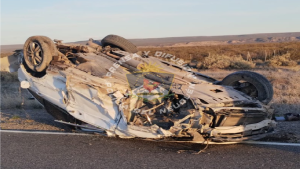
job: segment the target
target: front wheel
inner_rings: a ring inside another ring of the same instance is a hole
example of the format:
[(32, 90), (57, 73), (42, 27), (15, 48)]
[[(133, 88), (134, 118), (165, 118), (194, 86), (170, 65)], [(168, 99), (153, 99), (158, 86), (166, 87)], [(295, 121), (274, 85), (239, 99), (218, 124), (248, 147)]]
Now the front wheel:
[(35, 72), (41, 72), (45, 71), (52, 60), (54, 52), (55, 52), (55, 45), (50, 38), (43, 36), (32, 36), (27, 39), (24, 45), (23, 49), (25, 62), (28, 67)]
[(227, 76), (223, 79), (221, 83), (222, 85), (233, 86), (235, 89), (240, 91), (254, 98), (255, 98), (265, 104), (267, 104), (272, 100), (273, 96), (273, 88), (270, 82), (263, 76), (257, 73), (248, 71), (238, 71)]

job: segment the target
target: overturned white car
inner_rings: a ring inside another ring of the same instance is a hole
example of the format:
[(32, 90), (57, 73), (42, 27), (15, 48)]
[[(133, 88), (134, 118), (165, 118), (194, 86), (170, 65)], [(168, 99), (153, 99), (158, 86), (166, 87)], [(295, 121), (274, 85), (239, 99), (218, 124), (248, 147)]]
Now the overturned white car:
[(214, 142), (240, 142), (238, 141), (260, 139), (273, 129), (275, 123), (272, 119), (273, 111), (266, 105), (272, 100), (273, 90), (269, 81), (261, 75), (253, 72), (245, 71), (240, 71), (229, 75), (220, 81), (193, 71), (187, 67), (164, 61), (137, 51), (136, 47), (130, 42), (123, 38), (115, 35), (108, 35), (99, 43), (90, 39), (87, 45), (64, 44), (59, 40), (53, 40), (43, 36), (35, 36), (28, 38), (24, 45), (22, 62), (18, 71), (18, 76), (22, 87), (27, 89), (45, 108), (59, 122), (73, 126), (79, 129), (97, 132), (110, 136), (118, 136), (124, 138), (139, 138), (156, 140), (179, 141), (188, 141), (201, 143), (207, 140)]

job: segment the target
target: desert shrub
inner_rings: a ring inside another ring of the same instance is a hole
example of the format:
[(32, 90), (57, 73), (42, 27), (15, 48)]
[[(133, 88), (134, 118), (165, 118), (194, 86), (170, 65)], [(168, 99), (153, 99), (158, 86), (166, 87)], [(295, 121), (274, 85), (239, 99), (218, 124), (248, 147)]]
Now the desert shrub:
[(276, 67), (277, 66), (296, 66), (297, 64), (297, 62), (292, 60), (291, 61), (290, 53), (285, 54), (280, 56), (275, 56), (268, 61), (267, 64), (270, 66)]
[(252, 68), (256, 65), (252, 62), (249, 62), (245, 60), (240, 56), (236, 56), (232, 57), (224, 55), (213, 55), (206, 57), (203, 61), (198, 63), (197, 68), (202, 69), (247, 69)]
[(266, 64), (263, 60), (259, 59), (255, 59), (257, 60), (254, 60), (255, 66), (256, 68), (260, 68), (258, 67), (262, 68), (266, 66)]
[(241, 55), (246, 60), (248, 53), (253, 60), (259, 59), (263, 60), (268, 59), (276, 55), (283, 55), (289, 52), (292, 60), (300, 60), (300, 42), (285, 42), (283, 43), (262, 43), (246, 44), (224, 45), (200, 46), (193, 46), (171, 47), (139, 47), (139, 50), (144, 51), (150, 51), (150, 55), (154, 55), (155, 51), (159, 51), (171, 54), (182, 59), (187, 60), (194, 59), (198, 61), (202, 61), (206, 57), (210, 55), (216, 55), (237, 56)]
[(255, 64), (252, 62), (247, 61), (243, 60), (235, 60), (231, 61), (231, 63), (230, 68), (233, 69), (250, 69), (255, 67)]

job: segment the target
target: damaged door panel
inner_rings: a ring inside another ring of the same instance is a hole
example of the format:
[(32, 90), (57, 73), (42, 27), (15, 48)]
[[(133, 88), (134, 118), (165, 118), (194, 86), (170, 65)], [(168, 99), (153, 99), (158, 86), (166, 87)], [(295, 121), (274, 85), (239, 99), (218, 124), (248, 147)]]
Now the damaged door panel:
[[(96, 132), (103, 132), (108, 136), (118, 136), (124, 138), (139, 138), (159, 140), (168, 140), (202, 142), (209, 139), (215, 142), (237, 142), (245, 140), (253, 140), (263, 137), (274, 128), (275, 123), (272, 119), (273, 111), (267, 105), (273, 95), (273, 88), (267, 79), (257, 73), (245, 71), (226, 77), (226, 83), (218, 82), (212, 78), (192, 71), (187, 67), (174, 64), (138, 52), (131, 53), (137, 49), (132, 43), (121, 37), (114, 35), (110, 35), (100, 43), (90, 39), (87, 45), (65, 44), (60, 40), (50, 41), (49, 38), (34, 36), (27, 40), (21, 53), (22, 59), (18, 73), (19, 80), (25, 84), (30, 92), (44, 105), (48, 112), (58, 119), (61, 123), (79, 126), (83, 129), (92, 129)], [(256, 93), (266, 92), (266, 98)], [(244, 87), (251, 87), (251, 93)], [(229, 83), (229, 79), (234, 79), (234, 83)]]

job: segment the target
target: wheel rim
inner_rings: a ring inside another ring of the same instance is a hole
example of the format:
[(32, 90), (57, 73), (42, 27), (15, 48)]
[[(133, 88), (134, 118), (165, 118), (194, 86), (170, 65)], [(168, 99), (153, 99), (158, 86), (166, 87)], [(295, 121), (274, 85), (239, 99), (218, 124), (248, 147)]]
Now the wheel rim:
[(43, 60), (43, 52), (40, 44), (36, 42), (32, 42), (28, 45), (27, 52), (28, 60), (32, 65), (37, 66), (41, 64)]
[(258, 96), (258, 91), (256, 87), (251, 83), (243, 81), (236, 81), (238, 82), (234, 82), (232, 86), (237, 90), (238, 90), (250, 96), (250, 97), (257, 98)]

